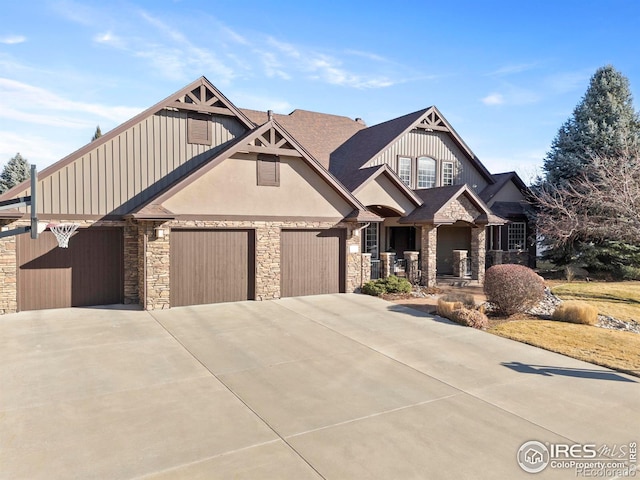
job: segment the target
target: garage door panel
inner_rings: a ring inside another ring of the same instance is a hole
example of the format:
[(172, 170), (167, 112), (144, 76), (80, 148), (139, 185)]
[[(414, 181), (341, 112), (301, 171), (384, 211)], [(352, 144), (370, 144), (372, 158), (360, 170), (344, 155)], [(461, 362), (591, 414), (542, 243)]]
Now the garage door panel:
[(254, 232), (250, 230), (173, 230), (171, 234), (171, 264), (170, 268), (171, 286), (171, 306), (179, 306), (238, 301), (253, 299), (255, 287), (255, 253)]
[(81, 229), (71, 237), (68, 249), (60, 248), (54, 235), (49, 231), (42, 232), (37, 240), (33, 240), (27, 235), (17, 236), (18, 260), (18, 309), (22, 311), (77, 306), (103, 305), (121, 303), (123, 299), (123, 264), (122, 229)]
[(286, 297), (344, 292), (345, 268), (345, 237), (343, 229), (330, 229), (328, 230), (282, 230), (281, 235), (281, 296)]

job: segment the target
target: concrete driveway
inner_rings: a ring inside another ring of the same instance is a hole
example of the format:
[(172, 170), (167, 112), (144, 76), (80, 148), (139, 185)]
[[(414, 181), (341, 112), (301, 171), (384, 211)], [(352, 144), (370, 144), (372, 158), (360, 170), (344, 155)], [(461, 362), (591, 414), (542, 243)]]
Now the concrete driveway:
[[(28, 312), (0, 317), (0, 479), (78, 478), (83, 479), (214, 479), (341, 479), (532, 478), (515, 461), (519, 447), (530, 439), (549, 444), (578, 442), (612, 446), (640, 441), (640, 385), (638, 379), (464, 327), (371, 297), (355, 295), (329, 295), (278, 300), (177, 308), (154, 312), (86, 308)], [(576, 471), (547, 468), (537, 478), (575, 478)]]

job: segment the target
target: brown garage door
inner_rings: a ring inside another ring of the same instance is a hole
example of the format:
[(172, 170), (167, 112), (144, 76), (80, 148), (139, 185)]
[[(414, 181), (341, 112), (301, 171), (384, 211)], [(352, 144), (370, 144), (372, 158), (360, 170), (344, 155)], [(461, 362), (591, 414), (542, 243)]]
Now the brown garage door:
[(17, 236), (18, 258), (18, 309), (22, 311), (77, 306), (102, 305), (122, 303), (123, 299), (123, 234), (121, 228), (92, 228), (80, 229), (71, 237), (68, 248), (60, 248), (53, 234), (49, 231), (43, 232), (37, 240), (32, 240), (28, 234)]
[(255, 270), (254, 230), (171, 230), (171, 252), (170, 275), (171, 292), (170, 297), (172, 306), (179, 306), (247, 300), (254, 298)]
[(330, 229), (328, 230), (282, 230), (281, 235), (281, 297), (286, 297), (345, 292), (345, 229)]

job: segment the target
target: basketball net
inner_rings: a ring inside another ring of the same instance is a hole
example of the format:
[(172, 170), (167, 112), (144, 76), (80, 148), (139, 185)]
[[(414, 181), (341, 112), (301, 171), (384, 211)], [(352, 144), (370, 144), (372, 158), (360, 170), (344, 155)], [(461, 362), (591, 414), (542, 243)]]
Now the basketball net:
[(60, 248), (68, 248), (68, 243), (71, 236), (77, 229), (79, 226), (78, 224), (70, 223), (63, 223), (61, 224), (49, 224), (48, 226), (53, 234), (55, 235)]

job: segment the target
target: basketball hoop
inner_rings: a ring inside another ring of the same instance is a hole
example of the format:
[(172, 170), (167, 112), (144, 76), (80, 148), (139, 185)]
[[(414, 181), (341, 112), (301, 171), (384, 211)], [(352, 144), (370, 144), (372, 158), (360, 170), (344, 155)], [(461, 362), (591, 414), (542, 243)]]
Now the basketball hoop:
[(69, 239), (79, 226), (79, 224), (69, 223), (63, 223), (61, 224), (49, 224), (48, 226), (53, 234), (55, 235), (60, 248), (68, 248)]

